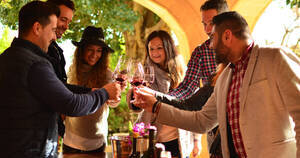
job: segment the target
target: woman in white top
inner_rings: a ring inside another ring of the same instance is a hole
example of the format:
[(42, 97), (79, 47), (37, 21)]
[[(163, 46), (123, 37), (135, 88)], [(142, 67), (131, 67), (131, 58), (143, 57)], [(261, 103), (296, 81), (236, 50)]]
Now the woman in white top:
[[(109, 68), (109, 52), (114, 52), (104, 41), (104, 37), (102, 28), (98, 28), (90, 26), (88, 26), (84, 31), (80, 42), (71, 41), (78, 48), (76, 48), (72, 65), (70, 67), (68, 74), (68, 83), (72, 84), (79, 85), (91, 88), (100, 88), (112, 80), (112, 74)], [(101, 152), (105, 149), (105, 145), (107, 142), (108, 124), (107, 119), (109, 114), (109, 110), (108, 103), (104, 105), (93, 114), (81, 117), (66, 117), (65, 124), (66, 129), (64, 137), (64, 141), (63, 150), (64, 153), (78, 153)], [(112, 106), (116, 106), (116, 104)]]

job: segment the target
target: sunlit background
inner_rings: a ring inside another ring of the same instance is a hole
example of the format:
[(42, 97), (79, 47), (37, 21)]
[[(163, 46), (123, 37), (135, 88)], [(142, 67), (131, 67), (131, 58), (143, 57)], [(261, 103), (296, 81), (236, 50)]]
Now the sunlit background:
[[(298, 41), (300, 34), (300, 19), (295, 20), (297, 15), (295, 10), (293, 10), (285, 4), (285, 1), (281, 0), (273, 0), (270, 5), (266, 8), (265, 12), (262, 14), (255, 27), (252, 34), (256, 42), (261, 44), (274, 45), (281, 45), (286, 46), (292, 48), (296, 48), (297, 44), (299, 48), (299, 41)], [(65, 69), (68, 71), (70, 65), (72, 60), (73, 54), (75, 50), (75, 46), (71, 42), (71, 40), (66, 40), (59, 44), (64, 50), (64, 54), (66, 58), (66, 65)], [(1, 37), (5, 32), (9, 34), (7, 42), (10, 43), (13, 37), (17, 36), (17, 32), (12, 30), (5, 29), (6, 27), (0, 24), (0, 31)], [(177, 46), (179, 44), (175, 34), (172, 35)], [(299, 10), (298, 13), (299, 15)]]

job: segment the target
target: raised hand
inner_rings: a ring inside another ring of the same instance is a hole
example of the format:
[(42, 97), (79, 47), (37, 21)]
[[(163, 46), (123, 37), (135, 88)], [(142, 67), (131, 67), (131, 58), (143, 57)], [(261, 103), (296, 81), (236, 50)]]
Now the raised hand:
[(120, 100), (121, 92), (121, 87), (119, 83), (115, 82), (111, 83), (109, 83), (103, 86), (104, 90), (105, 88), (108, 93), (109, 95), (109, 100)]
[(148, 93), (150, 92), (147, 90), (151, 88), (147, 88), (147, 89), (143, 86), (139, 86), (141, 87), (135, 87), (134, 90), (134, 97), (135, 99), (131, 102), (136, 106), (142, 108), (147, 111), (150, 112), (152, 112), (152, 108), (155, 102), (157, 101), (155, 97), (152, 93)]

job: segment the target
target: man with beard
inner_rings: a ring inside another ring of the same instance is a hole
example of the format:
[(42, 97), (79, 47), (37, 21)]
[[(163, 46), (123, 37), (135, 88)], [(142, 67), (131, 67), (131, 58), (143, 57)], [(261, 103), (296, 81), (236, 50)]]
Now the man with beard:
[[(172, 90), (169, 94), (176, 97), (180, 99), (185, 99), (191, 97), (200, 86), (200, 81), (201, 79), (204, 86), (210, 81), (208, 81), (212, 74), (216, 72), (217, 63), (216, 63), (214, 50), (209, 47), (211, 40), (210, 38), (203, 43), (197, 47), (195, 49), (192, 54), (188, 64), (186, 74), (184, 79), (177, 88)], [(213, 17), (221, 13), (228, 11), (228, 8), (226, 0), (208, 0), (201, 6), (200, 10), (202, 15), (202, 22), (204, 29), (205, 33), (210, 37), (212, 32), (212, 21)]]
[[(134, 93), (136, 100), (135, 105), (143, 108), (148, 111), (152, 111), (157, 114), (156, 122), (196, 132), (204, 133), (219, 124), (223, 157), (228, 158), (263, 158), (267, 157), (278, 158), (295, 158), (300, 156), (300, 130), (299, 126), (300, 110), (300, 59), (291, 51), (283, 48), (267, 47), (262, 47), (254, 43), (247, 23), (243, 17), (236, 12), (226, 12), (213, 17), (213, 23), (212, 40), (210, 46), (215, 49), (218, 60), (229, 63), (218, 79), (213, 93), (201, 111), (193, 112), (180, 110), (163, 103), (157, 102), (156, 98), (143, 87), (136, 88)], [(294, 131), (290, 115), (295, 123)]]
[[(207, 40), (195, 48), (192, 54), (187, 66), (187, 70), (183, 81), (178, 85), (178, 87), (170, 91), (168, 94), (174, 96), (179, 99), (183, 100), (192, 97), (192, 95), (198, 91), (200, 86), (200, 81), (202, 81), (203, 86), (209, 85), (209, 79), (212, 74), (216, 72), (217, 64), (215, 57), (215, 53), (213, 49), (209, 48), (210, 43), (211, 39), (207, 39)], [(207, 0), (201, 5), (200, 9), (202, 18), (202, 22), (205, 32), (210, 38), (212, 29), (212, 18), (217, 15), (224, 12), (228, 11), (228, 6), (226, 0)], [(181, 141), (182, 151), (183, 157), (190, 156), (190, 152), (195, 158), (199, 153), (199, 148), (201, 136), (200, 134), (188, 132), (180, 129), (180, 135), (184, 135), (184, 137), (180, 137)], [(211, 130), (207, 135), (208, 145), (209, 149), (214, 139), (214, 134)], [(192, 110), (183, 106), (181, 107), (188, 110)], [(196, 108), (201, 109), (201, 105)], [(210, 95), (209, 91), (207, 94)]]

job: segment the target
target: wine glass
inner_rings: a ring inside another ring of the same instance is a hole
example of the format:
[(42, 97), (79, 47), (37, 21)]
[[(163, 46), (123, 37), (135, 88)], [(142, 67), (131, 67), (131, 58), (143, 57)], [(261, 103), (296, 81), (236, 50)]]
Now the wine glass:
[(112, 75), (113, 81), (117, 81), (120, 82), (121, 85), (126, 82), (123, 81), (126, 81), (128, 77), (127, 76), (128, 70), (129, 72), (130, 67), (127, 66), (131, 64), (127, 64), (130, 63), (128, 59), (124, 56), (120, 56), (120, 57), (114, 71)]
[[(130, 82), (131, 86), (136, 87), (143, 84), (144, 82), (144, 69), (142, 64), (140, 64), (142, 63), (138, 61), (135, 61), (131, 62), (131, 68), (129, 72), (130, 72), (129, 74)], [(131, 95), (131, 99), (130, 103), (133, 103), (135, 101), (133, 92)], [(133, 110), (140, 110), (140, 108), (135, 106), (133, 104), (131, 105)]]
[(154, 67), (152, 66), (144, 66), (144, 86), (148, 86), (149, 87), (152, 83), (153, 85), (153, 83), (155, 79)]
[[(124, 90), (127, 84), (128, 76), (128, 72), (130, 69), (130, 60), (124, 56), (120, 56), (120, 59), (119, 57), (118, 62), (112, 75), (113, 82), (117, 82), (121, 85), (121, 89)], [(118, 103), (121, 99), (121, 95), (117, 100), (111, 101), (110, 102), (114, 103)]]
[(143, 65), (140, 63), (142, 62), (134, 61), (132, 62), (131, 63), (130, 69), (129, 73), (130, 72), (129, 76), (131, 85), (135, 87), (143, 84), (144, 82), (144, 72)]

